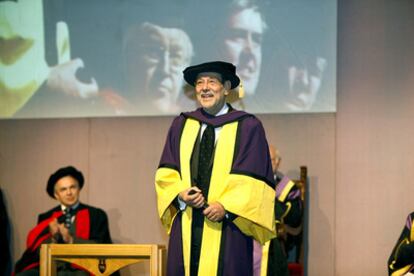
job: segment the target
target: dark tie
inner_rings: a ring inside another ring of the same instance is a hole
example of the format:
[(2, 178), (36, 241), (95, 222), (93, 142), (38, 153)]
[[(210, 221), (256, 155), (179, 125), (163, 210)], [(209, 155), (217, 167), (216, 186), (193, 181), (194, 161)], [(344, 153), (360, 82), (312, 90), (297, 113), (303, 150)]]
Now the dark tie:
[(72, 221), (71, 223), (73, 212), (71, 208), (67, 208), (65, 211), (65, 227), (69, 229), (71, 225)]
[[(215, 138), (215, 132), (213, 126), (207, 126), (203, 133), (199, 148), (197, 175), (196, 184), (200, 189), (206, 200), (207, 201), (208, 192), (209, 188), (209, 184), (211, 173), (211, 161), (213, 154), (214, 150)], [(191, 248), (190, 261), (190, 276), (197, 276), (201, 249), (201, 241), (203, 229), (204, 217), (201, 209), (193, 209), (192, 222)]]
[(207, 200), (210, 179), (211, 173), (211, 164), (212, 164), (211, 160), (213, 155), (215, 142), (215, 132), (214, 127), (209, 125), (204, 131), (202, 137), (200, 144), (198, 171), (197, 185), (201, 189), (204, 196)]

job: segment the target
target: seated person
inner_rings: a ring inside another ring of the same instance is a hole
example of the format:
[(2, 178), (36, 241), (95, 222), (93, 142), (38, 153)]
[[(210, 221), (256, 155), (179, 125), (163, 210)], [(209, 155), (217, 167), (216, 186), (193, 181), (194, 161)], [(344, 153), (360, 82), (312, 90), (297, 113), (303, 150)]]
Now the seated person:
[[(39, 261), (40, 245), (43, 243), (64, 243), (68, 244), (73, 243), (112, 243), (110, 235), (107, 214), (102, 210), (79, 202), (80, 192), (84, 184), (84, 178), (81, 172), (71, 166), (61, 168), (51, 175), (48, 181), (46, 190), (49, 196), (57, 200), (59, 205), (46, 212), (39, 215), (37, 225), (29, 232), (27, 240), (27, 248), (22, 257), (17, 263), (15, 267), (16, 276), (39, 275)], [(58, 275), (89, 275), (89, 273), (73, 268), (70, 264), (64, 263), (58, 263)]]
[[(388, 267), (389, 275), (395, 276), (400, 275), (404, 275), (408, 272), (414, 274), (414, 228), (413, 226), (414, 212), (409, 214), (406, 221), (401, 234), (389, 258), (388, 263)], [(411, 275), (410, 273), (406, 275)]]
[[(294, 246), (294, 240), (296, 238), (285, 233), (283, 237), (279, 236), (281, 233), (279, 230), (282, 224), (292, 227), (296, 227), (300, 226), (302, 218), (303, 210), (300, 191), (293, 182), (288, 177), (283, 175), (278, 169), (281, 161), (280, 153), (273, 145), (269, 145), (269, 151), (272, 164), (272, 168), (276, 185), (276, 196), (274, 212), (275, 212), (276, 226), (278, 237), (266, 243), (263, 247), (258, 243), (254, 243), (254, 275), (289, 275), (287, 263), (288, 263), (288, 253)], [(261, 269), (266, 269), (265, 274), (261, 273)], [(268, 256), (264, 260), (262, 256)]]
[(3, 195), (2, 190), (0, 186), (0, 245), (1, 243), (0, 250), (0, 275), (9, 275), (11, 271), (10, 272), (11, 266), (10, 242), (10, 224), (6, 206), (7, 201)]

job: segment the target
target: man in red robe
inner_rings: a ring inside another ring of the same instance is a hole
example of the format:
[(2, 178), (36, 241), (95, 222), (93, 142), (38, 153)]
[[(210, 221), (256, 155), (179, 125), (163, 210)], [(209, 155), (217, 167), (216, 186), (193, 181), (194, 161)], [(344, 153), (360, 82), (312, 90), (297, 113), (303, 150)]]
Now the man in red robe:
[[(52, 209), (39, 215), (37, 224), (29, 233), (27, 239), (27, 248), (23, 254), (22, 258), (16, 263), (15, 272), (17, 276), (39, 275), (39, 257), (40, 245), (44, 243), (112, 243), (110, 235), (107, 215), (102, 209), (96, 208), (79, 202), (80, 192), (84, 184), (84, 178), (81, 172), (71, 166), (60, 168), (60, 169), (50, 176), (46, 188), (48, 195), (58, 201), (59, 205)], [(75, 268), (67, 264), (58, 264), (58, 274), (64, 273), (66, 275), (89, 275), (89, 273)]]

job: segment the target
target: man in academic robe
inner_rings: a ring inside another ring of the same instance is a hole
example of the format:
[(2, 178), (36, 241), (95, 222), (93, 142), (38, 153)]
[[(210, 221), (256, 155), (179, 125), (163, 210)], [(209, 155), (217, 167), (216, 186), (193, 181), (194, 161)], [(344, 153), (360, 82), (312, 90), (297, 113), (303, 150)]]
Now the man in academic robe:
[[(84, 178), (82, 173), (72, 166), (68, 166), (59, 169), (53, 174), (49, 178), (46, 189), (49, 196), (57, 200), (59, 205), (48, 211), (39, 215), (37, 224), (29, 233), (27, 239), (27, 248), (20, 260), (16, 263), (15, 270), (16, 275), (39, 275), (39, 255), (41, 243), (63, 243), (67, 244), (76, 243), (112, 243), (110, 235), (107, 214), (101, 209), (84, 204), (79, 201), (80, 192), (84, 184)], [(58, 264), (58, 275), (88, 275), (90, 274), (67, 264)]]
[(388, 261), (388, 271), (390, 276), (410, 275), (414, 275), (414, 224), (414, 212), (409, 214), (400, 236), (398, 240), (393, 249)]
[(0, 187), (0, 245), (1, 243), (0, 250), (0, 275), (6, 275), (10, 274), (11, 270), (11, 264), (10, 243), (10, 224), (6, 206), (6, 201), (4, 196), (3, 198), (3, 192)]
[[(275, 218), (275, 226), (277, 230), (281, 227), (287, 227), (295, 228), (300, 227), (302, 221), (303, 209), (300, 190), (291, 179), (280, 172), (279, 169), (281, 158), (279, 150), (273, 145), (269, 145), (269, 153), (271, 158), (273, 174), (276, 184), (276, 196), (274, 208)], [(257, 243), (254, 244), (254, 276), (289, 276), (288, 263), (289, 251), (293, 248), (296, 237), (290, 235), (285, 231), (276, 231), (281, 235), (269, 241), (263, 246)]]
[(262, 124), (254, 115), (233, 109), (226, 101), (230, 93), (237, 93), (233, 90), (240, 84), (234, 64), (218, 61), (214, 61), (188, 67), (183, 71), (185, 81), (195, 89), (195, 95), (200, 107), (196, 111), (183, 113), (175, 118), (169, 130), (166, 142), (156, 174), (156, 187), (159, 216), (170, 237), (168, 251), (167, 275), (205, 276), (218, 275), (236, 275), (240, 276), (253, 274), (253, 239), (263, 244), (275, 236), (274, 213), (267, 211), (273, 207), (275, 197), (274, 182), (266, 138)]

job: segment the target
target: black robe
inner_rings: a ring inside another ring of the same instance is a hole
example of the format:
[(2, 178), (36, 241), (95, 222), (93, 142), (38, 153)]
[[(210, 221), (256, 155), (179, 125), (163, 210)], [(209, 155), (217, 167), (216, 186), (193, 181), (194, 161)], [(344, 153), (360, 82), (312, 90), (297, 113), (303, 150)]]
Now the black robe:
[[(101, 209), (80, 203), (76, 210), (75, 227), (76, 231), (74, 239), (74, 243), (102, 243), (107, 244), (112, 242), (110, 235), (107, 214)], [(39, 265), (40, 244), (50, 241), (51, 236), (48, 228), (49, 222), (55, 218), (59, 219), (63, 214), (60, 205), (48, 211), (39, 215), (37, 225), (29, 232), (26, 245), (27, 247), (20, 260), (16, 263), (15, 272), (18, 273), (30, 269), (37, 268)]]
[(408, 272), (414, 273), (414, 228), (413, 224), (414, 218), (414, 212), (408, 215), (407, 219), (399, 238), (395, 245), (391, 254), (388, 261), (388, 269), (389, 275), (395, 276), (399, 275), (403, 275)]

